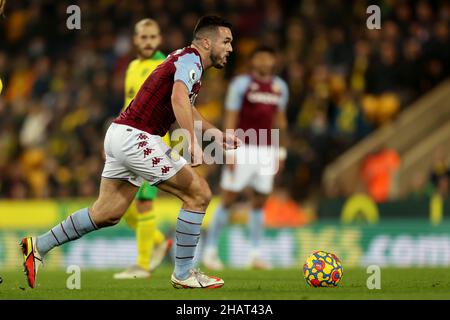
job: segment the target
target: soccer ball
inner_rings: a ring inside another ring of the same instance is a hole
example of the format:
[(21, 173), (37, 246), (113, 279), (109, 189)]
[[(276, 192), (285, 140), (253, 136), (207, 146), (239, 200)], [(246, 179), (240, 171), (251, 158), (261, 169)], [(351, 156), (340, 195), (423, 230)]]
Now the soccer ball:
[(341, 279), (343, 275), (343, 270), (342, 265), (339, 258), (332, 253), (328, 253), (323, 251), (316, 251), (308, 257), (303, 267), (303, 271), (305, 279), (308, 285), (314, 287), (333, 287), (337, 286)]

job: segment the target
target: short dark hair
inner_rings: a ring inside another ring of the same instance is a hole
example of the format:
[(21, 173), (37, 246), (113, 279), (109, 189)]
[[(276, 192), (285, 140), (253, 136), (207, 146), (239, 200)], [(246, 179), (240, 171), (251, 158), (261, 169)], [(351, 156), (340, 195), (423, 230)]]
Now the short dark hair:
[(252, 59), (257, 53), (266, 52), (264, 53), (269, 53), (273, 55), (276, 55), (276, 50), (272, 47), (265, 45), (261, 45), (257, 47), (252, 51), (251, 55)]
[(210, 16), (202, 16), (198, 21), (194, 29), (193, 35), (194, 39), (196, 39), (199, 32), (209, 30), (215, 29), (219, 27), (226, 27), (230, 29), (232, 28), (232, 24), (226, 20), (218, 16), (212, 15), (208, 15)]

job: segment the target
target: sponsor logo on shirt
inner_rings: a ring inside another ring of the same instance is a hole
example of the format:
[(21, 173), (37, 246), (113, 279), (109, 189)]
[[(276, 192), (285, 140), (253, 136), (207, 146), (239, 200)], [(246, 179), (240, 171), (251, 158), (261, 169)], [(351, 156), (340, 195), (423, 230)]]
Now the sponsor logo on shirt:
[(279, 95), (265, 92), (249, 92), (247, 96), (248, 101), (252, 103), (271, 104), (273, 104), (278, 105), (280, 101), (280, 97)]

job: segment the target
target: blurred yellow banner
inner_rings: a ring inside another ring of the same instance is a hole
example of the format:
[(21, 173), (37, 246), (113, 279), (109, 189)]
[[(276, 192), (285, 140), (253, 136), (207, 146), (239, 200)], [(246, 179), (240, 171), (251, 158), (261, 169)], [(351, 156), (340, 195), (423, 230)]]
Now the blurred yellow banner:
[(59, 218), (58, 211), (58, 204), (56, 201), (46, 200), (29, 200), (25, 201), (0, 201), (0, 229), (20, 229), (35, 228), (48, 227), (49, 225), (53, 225), (57, 223)]
[[(8, 201), (6, 200), (0, 201), (0, 229), (16, 229), (20, 230), (29, 229), (51, 228), (67, 216), (77, 210), (90, 205), (91, 201), (78, 199), (72, 200), (14, 200)], [(176, 198), (172, 197), (160, 197), (155, 200), (154, 207), (154, 211), (156, 215), (157, 224), (175, 224), (182, 202)], [(216, 196), (211, 202), (205, 217), (204, 226), (205, 228), (211, 219), (219, 199)]]

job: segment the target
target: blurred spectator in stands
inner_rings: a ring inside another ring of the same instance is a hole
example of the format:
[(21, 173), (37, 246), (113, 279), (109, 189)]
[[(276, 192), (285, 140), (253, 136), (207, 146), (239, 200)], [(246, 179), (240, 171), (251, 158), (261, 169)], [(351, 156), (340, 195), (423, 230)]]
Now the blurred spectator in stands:
[(446, 173), (448, 174), (437, 177), (437, 180), (436, 193), (443, 197), (448, 197), (450, 194), (450, 173)]
[(304, 225), (310, 222), (310, 219), (305, 211), (295, 202), (291, 198), (287, 189), (282, 187), (280, 188), (275, 188), (274, 192), (269, 197), (266, 202), (264, 210), (264, 220), (265, 226), (270, 228), (297, 227)]
[(435, 152), (433, 157), (434, 159), (430, 175), (430, 181), (433, 186), (436, 193), (444, 197), (450, 196), (450, 158), (447, 156), (446, 147), (439, 147)]
[(372, 49), (369, 42), (366, 40), (359, 40), (354, 44), (353, 63), (352, 68), (350, 76), (350, 88), (356, 93), (360, 94), (364, 92), (366, 88), (366, 82), (365, 75), (370, 62), (371, 51)]
[(416, 14), (417, 20), (420, 26), (425, 30), (429, 31), (431, 26), (432, 26), (433, 20), (433, 10), (429, 1), (423, 0), (421, 0), (416, 3)]
[(434, 25), (430, 26), (430, 32), (432, 32), (423, 47), (425, 59), (424, 70), (421, 80), (421, 91), (425, 92), (429, 90), (446, 78), (450, 72), (450, 47), (449, 24), (448, 17), (446, 21), (437, 21)]
[(348, 69), (351, 64), (352, 58), (352, 48), (347, 39), (345, 31), (342, 27), (333, 27), (329, 35), (328, 46), (325, 57), (325, 61), (330, 68), (332, 72), (341, 73), (348, 73)]
[[(441, 20), (442, 21), (437, 21), (434, 25), (434, 31), (433, 35), (430, 40), (425, 46), (426, 50), (426, 55), (434, 58), (442, 62), (444, 67), (444, 74), (448, 75), (450, 71), (450, 63), (449, 59), (450, 53), (450, 41), (449, 22)], [(447, 19), (450, 19), (448, 16)]]
[(389, 91), (397, 91), (400, 77), (398, 52), (394, 43), (385, 40), (382, 44), (379, 52), (373, 56), (366, 74), (366, 82), (367, 86), (366, 88), (368, 93), (379, 94)]
[(393, 119), (394, 116), (399, 112), (400, 108), (400, 101), (398, 96), (392, 93), (387, 93), (376, 96), (377, 95), (364, 95), (362, 102), (362, 107), (364, 111), (366, 117), (369, 122), (376, 127), (380, 126), (384, 124)]
[(402, 101), (404, 104), (412, 102), (412, 99), (420, 89), (420, 80), (421, 74), (417, 71), (422, 69), (422, 52), (420, 44), (415, 38), (410, 38), (406, 40), (403, 46), (403, 58), (400, 62), (399, 73), (401, 89)]
[(377, 203), (385, 202), (389, 199), (392, 188), (393, 179), (395, 178), (395, 174), (398, 170), (400, 165), (400, 158), (398, 154), (395, 150), (386, 147), (382, 147), (366, 157), (363, 161), (361, 169), (361, 176), (362, 180), (365, 184), (367, 192)]
[(413, 18), (413, 9), (411, 5), (405, 1), (401, 1), (403, 2), (399, 2), (395, 9), (394, 18), (397, 23), (399, 27), (399, 30), (403, 38), (404, 37), (409, 33), (409, 27)]
[(432, 196), (435, 190), (434, 186), (433, 185), (430, 181), (427, 173), (423, 172), (416, 172), (413, 177), (412, 179), (411, 188), (410, 188), (408, 196), (410, 196), (413, 198), (417, 199), (428, 198)]
[(305, 98), (306, 94), (306, 85), (305, 81), (306, 77), (305, 70), (304, 66), (299, 62), (293, 62), (285, 72), (287, 74), (283, 78), (287, 79), (288, 85), (289, 87), (290, 97), (286, 111), (287, 115), (288, 124), (290, 128), (294, 127), (296, 122), (297, 115)]
[(356, 99), (356, 94), (348, 90), (345, 80), (341, 75), (336, 74), (330, 76), (330, 82), (329, 86), (330, 90), (330, 95), (328, 107), (328, 117), (330, 126), (329, 133), (333, 145), (335, 146), (334, 150), (335, 154), (330, 157), (334, 158), (346, 150), (370, 131), (370, 125), (361, 107)]

